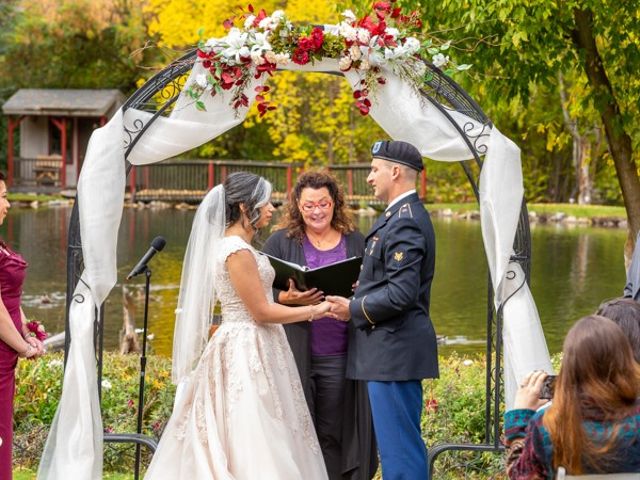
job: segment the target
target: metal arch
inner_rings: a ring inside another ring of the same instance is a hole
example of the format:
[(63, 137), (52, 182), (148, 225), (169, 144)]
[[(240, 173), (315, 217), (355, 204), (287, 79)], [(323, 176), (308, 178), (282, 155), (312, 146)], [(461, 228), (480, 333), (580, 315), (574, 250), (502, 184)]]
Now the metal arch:
[[(490, 133), (492, 123), (480, 107), (459, 85), (431, 64), (427, 63), (428, 72), (425, 84), (421, 91), (421, 95), (447, 117), (460, 134), (473, 156), (473, 160), (460, 162), (476, 198), (479, 198), (478, 184), (479, 178), (474, 171), (474, 165), (480, 172), (482, 168), (482, 155), (487, 152), (479, 141)], [(501, 374), (502, 344), (502, 309), (496, 312), (493, 306), (493, 291), (488, 273), (487, 304), (487, 338), (486, 347), (487, 365), (486, 376), (485, 441), (481, 444), (441, 444), (430, 448), (429, 460), (431, 469), (437, 456), (446, 450), (500, 451), (500, 407), (502, 396)], [(184, 85), (186, 75), (191, 69), (196, 59), (196, 51), (192, 50), (156, 74), (131, 96), (123, 106), (123, 112), (130, 108), (149, 112), (151, 116), (147, 122), (137, 120), (131, 125), (125, 125), (127, 175), (132, 167), (127, 159), (133, 148), (157, 118), (170, 113)], [(78, 211), (78, 204), (76, 200), (69, 225), (69, 241), (67, 253), (67, 303), (65, 351), (65, 360), (71, 339), (69, 335), (69, 310), (72, 302), (83, 302), (84, 298), (72, 295), (83, 269)], [(530, 282), (531, 256), (531, 240), (527, 208), (523, 199), (514, 245), (514, 253), (511, 260), (520, 264), (525, 274), (526, 281)], [(95, 340), (98, 368), (98, 387), (100, 392), (102, 367), (102, 333), (103, 319), (95, 321)], [(461, 126), (452, 119), (452, 112), (462, 113), (483, 126), (481, 132), (474, 135), (470, 132), (476, 127), (472, 122)], [(332, 75), (342, 75), (342, 72), (323, 72)], [(495, 364), (491, 364), (495, 355)]]

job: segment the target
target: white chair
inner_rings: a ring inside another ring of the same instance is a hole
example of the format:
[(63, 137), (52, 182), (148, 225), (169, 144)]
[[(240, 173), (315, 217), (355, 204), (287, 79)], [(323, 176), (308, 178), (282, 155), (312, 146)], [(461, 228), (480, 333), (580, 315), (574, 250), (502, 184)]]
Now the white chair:
[(577, 476), (571, 475), (566, 474), (566, 471), (564, 467), (559, 467), (556, 478), (556, 480), (640, 480), (640, 473), (621, 473), (599, 474), (581, 475)]

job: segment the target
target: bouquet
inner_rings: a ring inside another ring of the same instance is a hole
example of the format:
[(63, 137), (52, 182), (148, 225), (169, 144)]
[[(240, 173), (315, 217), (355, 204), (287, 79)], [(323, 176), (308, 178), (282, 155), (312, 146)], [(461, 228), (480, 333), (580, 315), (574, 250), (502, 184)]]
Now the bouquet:
[(46, 331), (44, 326), (38, 321), (32, 320), (27, 323), (26, 325), (28, 332), (26, 336), (29, 337), (36, 337), (39, 341), (43, 341), (50, 335)]

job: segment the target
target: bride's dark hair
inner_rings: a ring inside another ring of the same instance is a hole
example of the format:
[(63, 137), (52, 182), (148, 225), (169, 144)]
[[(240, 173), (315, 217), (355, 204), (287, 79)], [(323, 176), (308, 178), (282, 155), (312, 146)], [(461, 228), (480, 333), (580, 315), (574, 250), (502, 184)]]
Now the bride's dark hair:
[(225, 217), (227, 227), (235, 223), (241, 219), (241, 213), (240, 204), (244, 205), (251, 225), (255, 228), (255, 223), (260, 219), (260, 208), (267, 204), (270, 199), (272, 187), (270, 183), (262, 177), (252, 173), (246, 172), (234, 172), (227, 177), (224, 183), (225, 199), (226, 206), (225, 211)]

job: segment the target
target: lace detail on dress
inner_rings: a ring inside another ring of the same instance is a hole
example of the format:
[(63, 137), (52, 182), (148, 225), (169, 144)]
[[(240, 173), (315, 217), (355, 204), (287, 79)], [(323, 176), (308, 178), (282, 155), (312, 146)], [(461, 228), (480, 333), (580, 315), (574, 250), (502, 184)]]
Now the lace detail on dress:
[(257, 324), (231, 284), (226, 262), (229, 256), (241, 250), (249, 250), (255, 256), (262, 288), (269, 301), (273, 302), (272, 285), (275, 274), (267, 258), (237, 236), (222, 238), (220, 246), (212, 261), (220, 262), (214, 284), (222, 309), (222, 323), (208, 343), (198, 366), (188, 381), (193, 388), (194, 404), (179, 417), (174, 433), (177, 440), (182, 441), (194, 426), (203, 445), (207, 444), (207, 437), (210, 427), (207, 423), (203, 404), (196, 405), (202, 385), (209, 385), (206, 389), (207, 404), (220, 405), (225, 420), (246, 413), (237, 409), (238, 404), (247, 409), (246, 398), (253, 398), (269, 416), (279, 419), (292, 433), (292, 437), (301, 436), (309, 449), (315, 454), (319, 454), (320, 450), (293, 357), (282, 326), (278, 324)]

